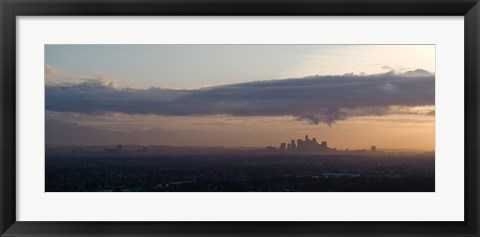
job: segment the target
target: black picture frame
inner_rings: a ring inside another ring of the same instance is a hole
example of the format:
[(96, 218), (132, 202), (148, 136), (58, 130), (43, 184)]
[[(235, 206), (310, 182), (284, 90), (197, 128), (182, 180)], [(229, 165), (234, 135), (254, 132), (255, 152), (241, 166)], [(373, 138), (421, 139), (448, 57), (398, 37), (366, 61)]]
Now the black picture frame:
[[(480, 5), (478, 0), (302, 0), (222, 0), (106, 0), (102, 1), (82, 0), (0, 0), (1, 20), (1, 61), (0, 65), (1, 81), (0, 112), (1, 116), (0, 175), (0, 236), (168, 236), (372, 236), (479, 236), (479, 171), (479, 109), (478, 104), (480, 100), (479, 72), (480, 40)], [(464, 16), (465, 58), (465, 155), (465, 221), (461, 222), (32, 222), (16, 221), (16, 51), (16, 16), (83, 16), (100, 16), (194, 15), (198, 16), (241, 15), (291, 16), (296, 15), (370, 15), (374, 16), (383, 15), (409, 16), (420, 15), (430, 16), (449, 15)]]

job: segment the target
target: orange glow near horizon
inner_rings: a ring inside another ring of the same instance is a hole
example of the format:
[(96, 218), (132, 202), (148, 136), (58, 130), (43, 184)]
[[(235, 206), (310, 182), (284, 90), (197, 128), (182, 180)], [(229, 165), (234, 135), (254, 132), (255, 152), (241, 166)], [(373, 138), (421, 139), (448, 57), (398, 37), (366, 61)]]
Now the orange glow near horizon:
[[(70, 114), (65, 120), (79, 125), (101, 130), (120, 132), (126, 136), (117, 142), (141, 145), (201, 146), (252, 147), (278, 146), (282, 142), (289, 142), (293, 139), (304, 139), (305, 134), (312, 138), (316, 137), (319, 142), (328, 141), (329, 146), (338, 149), (369, 149), (372, 145), (386, 149), (412, 149), (428, 151), (435, 151), (435, 117), (419, 113), (410, 113), (375, 116), (354, 117), (336, 123), (331, 126), (324, 124), (313, 125), (290, 116), (259, 116), (245, 117), (221, 115), (201, 116), (168, 116), (146, 115), (130, 115), (117, 113), (102, 116), (94, 115)], [(131, 133), (145, 133), (139, 138), (129, 140), (127, 135)], [(427, 111), (435, 108), (431, 106), (426, 108), (411, 108), (410, 111)], [(117, 141), (112, 136), (112, 142)], [(59, 114), (52, 114), (53, 118)]]

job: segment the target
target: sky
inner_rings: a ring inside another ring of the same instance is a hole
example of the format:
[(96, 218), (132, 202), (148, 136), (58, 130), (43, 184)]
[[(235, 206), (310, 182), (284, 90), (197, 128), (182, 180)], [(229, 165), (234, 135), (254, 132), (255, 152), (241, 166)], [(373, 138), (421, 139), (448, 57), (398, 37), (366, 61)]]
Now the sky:
[(144, 145), (201, 146), (255, 147), (273, 146), (308, 135), (339, 149), (366, 149), (375, 144), (378, 148), (434, 150), (435, 102), (435, 45), (45, 45), (45, 76), (46, 144), (85, 145), (135, 144)]

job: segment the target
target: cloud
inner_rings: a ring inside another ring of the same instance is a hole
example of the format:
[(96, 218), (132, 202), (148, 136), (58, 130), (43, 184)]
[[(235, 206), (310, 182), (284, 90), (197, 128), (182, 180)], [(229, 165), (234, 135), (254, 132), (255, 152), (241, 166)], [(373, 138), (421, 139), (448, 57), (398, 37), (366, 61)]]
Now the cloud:
[(385, 65), (381, 67), (382, 69), (390, 71), (391, 71), (395, 69), (389, 66)]
[(58, 68), (54, 67), (50, 65), (45, 65), (44, 72), (44, 76), (46, 80), (48, 80), (55, 76), (59, 75), (61, 72), (62, 71)]
[(117, 87), (116, 81), (110, 79), (108, 76), (98, 72), (89, 72), (86, 77), (76, 77), (68, 76), (63, 73), (62, 69), (46, 64), (44, 71), (45, 82), (47, 86), (61, 86), (77, 84), (83, 83), (85, 87), (85, 85), (93, 85), (93, 86), (97, 85), (106, 86), (114, 88)]
[(434, 75), (423, 70), (417, 70), (403, 73), (396, 73), (392, 71), (383, 74), (367, 75), (317, 76), (302, 78), (279, 80), (258, 81), (190, 90), (181, 90), (154, 88), (146, 89), (116, 88), (112, 81), (95, 78), (76, 84), (46, 85), (46, 109), (51, 111), (89, 113), (102, 113), (117, 112), (131, 114), (152, 114), (170, 116), (208, 115), (223, 114), (237, 116), (293, 116), (313, 124), (324, 123), (331, 125), (337, 121), (356, 116), (383, 115), (395, 113), (395, 108), (401, 107), (434, 105)]
[(87, 74), (92, 78), (80, 78), (80, 80), (87, 84), (91, 84), (93, 85), (100, 84), (98, 85), (114, 88), (118, 87), (116, 81), (112, 80), (107, 76), (97, 72), (91, 72)]
[(407, 71), (401, 74), (404, 76), (407, 77), (413, 77), (430, 76), (434, 76), (434, 74), (428, 71), (421, 69), (417, 69), (412, 71)]

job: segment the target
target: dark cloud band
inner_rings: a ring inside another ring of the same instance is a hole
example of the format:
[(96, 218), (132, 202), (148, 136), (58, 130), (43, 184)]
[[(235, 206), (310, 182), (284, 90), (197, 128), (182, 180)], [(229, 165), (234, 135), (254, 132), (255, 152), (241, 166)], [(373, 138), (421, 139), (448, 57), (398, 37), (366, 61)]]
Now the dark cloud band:
[(46, 109), (52, 111), (90, 113), (118, 112), (132, 114), (181, 115), (179, 116), (224, 114), (236, 116), (294, 116), (301, 120), (305, 120), (315, 124), (323, 122), (329, 124), (354, 116), (377, 115), (388, 114), (390, 106), (423, 106), (434, 105), (435, 91), (435, 84), (434, 75), (420, 69), (400, 74), (391, 72), (384, 74), (361, 76), (352, 75), (334, 76), (319, 76), (296, 79), (261, 81), (228, 85), (192, 90), (179, 90), (152, 88), (148, 89), (117, 89), (111, 85), (90, 80), (79, 84), (46, 85)]

